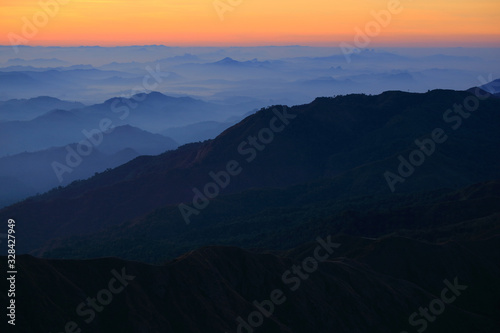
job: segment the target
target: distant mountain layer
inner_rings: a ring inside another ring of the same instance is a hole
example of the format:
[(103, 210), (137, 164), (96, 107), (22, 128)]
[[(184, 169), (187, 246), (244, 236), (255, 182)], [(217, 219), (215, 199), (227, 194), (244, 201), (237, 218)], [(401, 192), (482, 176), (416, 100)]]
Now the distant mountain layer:
[[(225, 123), (227, 115), (231, 114), (234, 119), (242, 119), (237, 113), (226, 112), (232, 106), (221, 106), (186, 97), (179, 98), (167, 96), (159, 93), (137, 94), (130, 98), (113, 98), (103, 103), (85, 107), (79, 103), (70, 103), (47, 97), (41, 97), (28, 100), (13, 100), (5, 102), (0, 102), (0, 115), (5, 115), (5, 119), (18, 119), (30, 121), (10, 121), (0, 122), (0, 156), (10, 155), (28, 151), (33, 152), (56, 146), (60, 146), (85, 139), (84, 130), (88, 133), (100, 128), (102, 121), (111, 121), (113, 126), (118, 126), (126, 124), (134, 124), (139, 127), (158, 131), (188, 124), (199, 124), (199, 126), (186, 127), (180, 131), (172, 130), (184, 143), (203, 140), (214, 137), (235, 122)], [(216, 121), (212, 119), (222, 119), (225, 121)]]
[(56, 98), (43, 96), (41, 97), (26, 99), (19, 99), (4, 101), (0, 101), (0, 121), (26, 120), (30, 120), (50, 111), (58, 109), (61, 110), (70, 110), (84, 107), (83, 103), (63, 101)]
[(0, 158), (0, 175), (7, 186), (0, 187), (0, 207), (12, 204), (29, 196), (45, 192), (55, 187), (64, 186), (74, 181), (88, 178), (99, 172), (122, 165), (140, 155), (156, 155), (177, 148), (177, 143), (171, 139), (158, 134), (153, 134), (127, 125), (117, 127), (110, 133), (101, 134), (96, 131), (89, 134), (91, 139), (82, 140), (83, 143), (74, 143), (61, 147), (54, 147), (44, 150), (28, 153), (27, 152)]
[(155, 46), (119, 47), (66, 47), (62, 48), (22, 46), (22, 59), (12, 57), (10, 46), (2, 46), (0, 50), (4, 55), (0, 61), (0, 100), (33, 97), (43, 95), (92, 104), (117, 96), (130, 96), (140, 91), (158, 91), (173, 96), (191, 96), (202, 99), (220, 101), (228, 97), (238, 96), (256, 100), (248, 110), (274, 104), (294, 105), (308, 103), (316, 97), (353, 93), (378, 94), (388, 90), (423, 92), (444, 87), (457, 90), (484, 83), (484, 79), (470, 73), (489, 73), (499, 75), (494, 70), (499, 53), (496, 49), (478, 51), (472, 48), (427, 49), (421, 52), (404, 48), (382, 49), (356, 49), (354, 45), (341, 50), (337, 47), (305, 47), (297, 46), (192, 48)]
[(9, 66), (16, 65), (29, 65), (43, 67), (47, 67), (66, 66), (71, 64), (67, 62), (56, 58), (42, 58), (27, 60), (19, 58), (14, 58), (16, 59), (10, 59), (4, 64)]
[[(0, 189), (0, 207), (8, 206), (31, 196), (43, 193), (53, 188), (67, 185), (74, 181), (88, 178), (107, 169), (116, 167), (129, 161), (140, 155), (132, 149), (126, 148), (121, 151), (111, 154), (105, 154), (95, 147), (91, 155), (83, 157), (77, 153), (78, 145), (72, 144), (65, 147), (58, 147), (32, 153), (26, 153), (0, 158), (0, 172), (3, 185)], [(74, 164), (68, 167), (67, 160)]]
[[(204, 206), (202, 197), (241, 192), (248, 189), (286, 187), (310, 182), (325, 181), (325, 200), (338, 200), (360, 196), (387, 195), (433, 190), (443, 188), (456, 189), (479, 182), (500, 179), (500, 131), (500, 100), (492, 98), (477, 101), (477, 110), (469, 112), (465, 109), (454, 112), (454, 105), (474, 101), (475, 96), (468, 92), (437, 90), (424, 94), (389, 92), (375, 96), (351, 95), (317, 99), (309, 104), (288, 108), (280, 106), (263, 109), (223, 132), (215, 139), (202, 143), (186, 145), (176, 150), (154, 157), (142, 157), (90, 179), (1, 210), (0, 217), (5, 219), (15, 217), (23, 221), (19, 251), (27, 252), (46, 247), (51, 239), (98, 232), (108, 227), (137, 219), (173, 204), (184, 202), (192, 208), (186, 219), (194, 222), (199, 215), (204, 216), (205, 210), (193, 214), (194, 205)], [(173, 206), (170, 215), (158, 223), (173, 221), (180, 227), (185, 226), (180, 210)], [(231, 170), (232, 175), (228, 181), (224, 174)], [(169, 225), (164, 232), (169, 233)]]
[(500, 94), (500, 79), (499, 79), (492, 81), (480, 87), (484, 90), (491, 93), (496, 95)]
[[(7, 119), (18, 119), (27, 121), (8, 121), (0, 122), (0, 157), (7, 155), (17, 154), (25, 151), (32, 152), (56, 146), (60, 146), (85, 139), (85, 132), (91, 132), (100, 128), (104, 122), (116, 127), (126, 125), (137, 127), (150, 132), (157, 133), (173, 127), (183, 127), (190, 124), (211, 122), (224, 123), (229, 116), (241, 119), (240, 113), (231, 106), (210, 103), (187, 97), (173, 97), (164, 95), (160, 93), (153, 92), (148, 94), (137, 94), (129, 98), (112, 98), (103, 103), (86, 106), (76, 103), (64, 102), (46, 97), (42, 97), (28, 100), (0, 102), (0, 120), (3, 113)], [(213, 131), (222, 128), (222, 124), (214, 129), (209, 129), (209, 133), (194, 133), (198, 128), (185, 128), (191, 133), (184, 133), (178, 137), (186, 140), (201, 138), (215, 137), (218, 133)]]

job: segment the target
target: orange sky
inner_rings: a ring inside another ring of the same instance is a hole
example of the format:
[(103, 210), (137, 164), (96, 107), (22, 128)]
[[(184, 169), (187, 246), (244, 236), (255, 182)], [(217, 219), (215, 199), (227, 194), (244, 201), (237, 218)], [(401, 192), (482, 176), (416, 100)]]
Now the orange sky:
[[(370, 11), (388, 10), (388, 0), (216, 0), (232, 9), (224, 12), (222, 21), (214, 6), (213, 0), (0, 0), (0, 44), (10, 45), (12, 40), (21, 40), (16, 44), (39, 45), (138, 45), (153, 44), (176, 45), (271, 45), (293, 44), (335, 46), (338, 41), (352, 42), (355, 35), (355, 28), (365, 29), (366, 24), (374, 20)], [(500, 0), (401, 0), (402, 12), (391, 15), (390, 23), (371, 38), (371, 46), (382, 45), (396, 45), (463, 46), (500, 46)], [(57, 6), (52, 16), (45, 14), (40, 3), (53, 4), (58, 2), (65, 3)], [(28, 22), (35, 23), (37, 18), (38, 25), (34, 33), (26, 27)]]

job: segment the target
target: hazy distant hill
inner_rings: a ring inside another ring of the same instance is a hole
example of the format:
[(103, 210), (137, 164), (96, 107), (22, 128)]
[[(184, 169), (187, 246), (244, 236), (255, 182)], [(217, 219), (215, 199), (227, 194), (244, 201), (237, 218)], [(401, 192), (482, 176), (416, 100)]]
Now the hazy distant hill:
[(482, 89), (493, 94), (499, 94), (500, 92), (500, 79), (498, 79), (493, 81), (492, 81), (485, 85), (481, 86)]
[[(115, 71), (103, 71), (92, 67), (78, 66), (69, 68), (59, 67), (36, 70), (29, 68), (25, 70), (12, 71), (12, 68), (4, 70), (0, 68), (0, 100), (18, 99), (43, 95), (50, 96), (65, 100), (69, 99), (74, 100), (83, 101), (92, 100), (90, 101), (101, 100), (102, 95), (107, 96), (111, 93), (117, 94), (121, 89), (115, 86), (127, 87), (129, 91), (141, 81), (144, 75)], [(114, 86), (109, 86), (109, 80), (115, 77)]]
[(274, 67), (285, 64), (284, 63), (284, 62), (279, 60), (267, 61), (259, 61), (258, 59), (254, 59), (245, 61), (238, 61), (230, 57), (226, 57), (226, 58), (220, 60), (209, 64), (210, 65), (223, 66), (246, 67), (267, 67), (272, 68), (274, 65)]
[[(99, 115), (107, 114), (111, 117), (115, 118), (119, 117), (125, 117), (124, 121), (129, 124), (153, 132), (159, 132), (169, 127), (186, 125), (209, 120), (221, 120), (238, 113), (229, 106), (220, 105), (207, 102), (189, 97), (172, 97), (156, 92), (152, 92), (148, 94), (138, 94), (126, 99), (120, 98), (113, 98), (106, 101), (102, 104), (95, 105), (81, 110), (82, 114), (86, 116)], [(127, 108), (128, 112), (122, 111)]]
[[(3, 186), (0, 190), (0, 207), (3, 207), (39, 193), (43, 193), (55, 187), (64, 186), (76, 180), (89, 178), (97, 172), (101, 172), (106, 169), (115, 167), (127, 162), (140, 155), (132, 149), (126, 149), (111, 155), (105, 154), (95, 148), (91, 155), (82, 159), (82, 162), (75, 168), (69, 168), (70, 172), (64, 172), (61, 176), (63, 181), (59, 182), (57, 175), (52, 166), (52, 162), (58, 162), (66, 166), (65, 159), (68, 154), (68, 150), (63, 147), (59, 147), (31, 153), (23, 153), (7, 157), (0, 158), (0, 172)], [(77, 144), (67, 145), (75, 152), (77, 148)]]
[(30, 120), (42, 115), (49, 111), (58, 109), (61, 110), (67, 110), (76, 109), (84, 107), (83, 103), (75, 102), (63, 101), (56, 98), (44, 96), (40, 96), (40, 97), (28, 99), (23, 99), (19, 100), (17, 99), (5, 101), (0, 101), (0, 121), (26, 120)]
[[(101, 172), (109, 168), (113, 168), (125, 163), (140, 155), (156, 155), (177, 148), (177, 143), (171, 139), (157, 134), (153, 134), (127, 125), (115, 128), (111, 133), (104, 134), (100, 144), (94, 145), (89, 156), (83, 156), (78, 152), (79, 146), (75, 143), (62, 147), (54, 147), (44, 150), (28, 153), (22, 153), (6, 157), (0, 158), (0, 174), (5, 185), (0, 188), (0, 207), (8, 205), (32, 195), (45, 192), (54, 187), (67, 185), (75, 180), (88, 178), (97, 172)], [(78, 159), (82, 160), (76, 167), (68, 165), (68, 159), (74, 163)], [(60, 167), (54, 168), (53, 162), (58, 162)], [(68, 172), (61, 169), (61, 165), (67, 167)], [(97, 135), (94, 140), (98, 140)], [(58, 178), (57, 173), (61, 174)]]
[[(0, 156), (19, 153), (27, 151), (32, 152), (55, 146), (60, 146), (74, 142), (78, 142), (86, 138), (82, 131), (92, 132), (94, 130), (99, 130), (103, 120), (110, 121), (112, 126), (129, 125), (153, 132), (158, 132), (174, 126), (182, 126), (203, 121), (224, 121), (230, 116), (238, 117), (242, 111), (235, 110), (233, 106), (210, 103), (187, 97), (171, 97), (155, 92), (148, 94), (141, 94), (135, 95), (130, 98), (113, 98), (102, 103), (70, 110), (59, 109), (50, 111), (28, 121), (14, 121), (0, 122)], [(41, 108), (48, 103), (41, 97)], [(37, 103), (38, 99), (34, 99), (32, 103)], [(189, 135), (196, 135), (193, 133), (185, 133)], [(67, 108), (67, 104), (61, 104)], [(11, 102), (11, 104), (21, 103)]]
[(13, 58), (15, 59), (10, 59), (4, 63), (4, 65), (13, 66), (23, 66), (46, 67), (53, 67), (66, 66), (70, 65), (70, 63), (56, 58), (42, 58), (32, 59), (28, 60), (20, 58)]
[(99, 126), (98, 123), (87, 121), (83, 118), (76, 115), (73, 112), (64, 110), (54, 110), (46, 113), (31, 120), (25, 121), (12, 121), (0, 123), (0, 156), (15, 154), (22, 152), (28, 151), (32, 152), (54, 146), (62, 146), (69, 143), (79, 141), (85, 138), (81, 131), (85, 129), (91, 130)]

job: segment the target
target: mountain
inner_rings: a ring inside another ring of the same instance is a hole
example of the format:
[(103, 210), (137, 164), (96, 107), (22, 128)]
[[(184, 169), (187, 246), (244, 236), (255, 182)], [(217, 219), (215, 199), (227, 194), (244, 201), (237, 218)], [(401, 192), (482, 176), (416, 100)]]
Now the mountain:
[[(275, 104), (285, 104), (292, 105), (308, 103), (318, 96), (332, 96), (340, 94), (357, 93), (378, 94), (387, 90), (396, 90), (420, 92), (438, 88), (461, 89), (478, 84), (477, 76), (470, 73), (489, 73), (498, 57), (497, 51), (492, 49), (479, 55), (475, 49), (459, 48), (434, 48), (418, 51), (404, 48), (380, 49), (360, 49), (349, 55), (344, 55), (338, 47), (309, 47), (291, 46), (210, 48), (150, 46), (126, 47), (103, 47), (47, 48), (22, 46), (24, 60), (6, 62), (11, 56), (12, 49), (1, 47), (4, 54), (1, 72), (17, 72), (12, 76), (0, 76), (0, 100), (48, 95), (65, 100), (74, 100), (89, 104), (96, 104), (113, 97), (124, 95), (129, 97), (141, 91), (155, 90), (173, 96), (191, 96), (201, 99), (214, 100), (219, 96), (242, 96), (262, 101), (248, 110)], [(50, 59), (56, 57), (69, 64), (34, 64), (33, 59)], [(301, 85), (300, 81), (315, 80), (325, 76), (332, 76), (339, 84), (318, 80), (312, 85)], [(34, 80), (29, 84), (17, 84), (16, 75), (26, 76)], [(156, 72), (155, 78), (162, 78), (157, 82), (151, 79), (151, 72)], [(408, 72), (407, 77), (397, 77), (400, 72)]]
[[(11, 183), (11, 186), (3, 186), (0, 190), (0, 207), (8, 205), (32, 195), (45, 192), (55, 187), (64, 186), (74, 181), (88, 178), (96, 173), (107, 169), (116, 167), (129, 161), (140, 155), (156, 155), (177, 148), (177, 143), (171, 139), (157, 134), (154, 134), (126, 125), (115, 128), (111, 133), (98, 135), (94, 132), (92, 147), (87, 156), (87, 149), (76, 143), (69, 144), (64, 147), (54, 147), (44, 150), (28, 153), (27, 152), (0, 158), (0, 173), (6, 185)], [(84, 154), (78, 153), (84, 150)]]
[(500, 93), (500, 79), (498, 79), (481, 86), (480, 88), (490, 93), (499, 95), (498, 94)]
[(187, 53), (184, 54), (163, 59), (159, 60), (161, 61), (178, 62), (187, 62), (200, 61), (201, 59), (197, 56), (193, 54)]
[(243, 63), (238, 61), (237, 61), (229, 57), (227, 57), (225, 58), (213, 63), (215, 65), (220, 65), (224, 66), (231, 65), (238, 65)]
[[(111, 93), (115, 96), (126, 89), (130, 92), (130, 90), (143, 80), (144, 74), (138, 74), (116, 71), (106, 71), (84, 66), (77, 66), (70, 68), (61, 67), (53, 68), (46, 68), (42, 70), (34, 70), (31, 68), (19, 71), (13, 71), (7, 68), (6, 70), (0, 69), (0, 99), (6, 100), (11, 99), (18, 99), (43, 95), (50, 96), (65, 100), (76, 100), (85, 102), (89, 104), (90, 101), (103, 100), (102, 96), (107, 96)], [(109, 78), (118, 77), (123, 80), (116, 80), (112, 86), (107, 85)]]
[[(231, 116), (238, 116), (239, 110), (231, 105), (222, 105), (206, 102), (188, 97), (171, 97), (159, 93), (154, 92), (147, 94), (138, 94), (128, 98), (113, 98), (101, 103), (70, 110), (59, 109), (50, 111), (29, 121), (14, 121), (0, 122), (0, 156), (16, 154), (23, 152), (32, 152), (83, 140), (86, 138), (82, 131), (90, 132), (100, 129), (103, 121), (116, 127), (125, 125), (129, 125), (153, 132), (159, 132), (173, 126), (181, 126), (202, 121), (217, 121), (224, 120)], [(161, 153), (156, 149), (154, 154)], [(147, 150), (143, 153), (151, 154)]]
[[(2, 184), (6, 184), (0, 190), (0, 207), (3, 207), (37, 194), (45, 192), (55, 187), (67, 185), (74, 181), (88, 178), (99, 172), (118, 166), (131, 160), (140, 155), (132, 149), (128, 149), (112, 154), (104, 154), (97, 148), (93, 149), (91, 155), (81, 159), (81, 162), (75, 167), (67, 167), (66, 158), (73, 152), (77, 151), (78, 144), (72, 144), (65, 147), (59, 147), (31, 153), (23, 153), (7, 157), (0, 158), (0, 172), (2, 176)], [(54, 163), (61, 163), (56, 166)]]
[[(478, 87), (464, 91), (438, 90), (420, 94), (391, 91), (373, 97), (360, 94), (315, 99), (312, 103), (292, 107), (274, 106), (260, 110), (220, 133), (215, 139), (188, 144), (157, 156), (141, 156), (120, 166), (0, 210), (0, 219), (16, 225), (16, 332), (58, 332), (79, 330), (97, 332), (288, 332), (497, 332), (500, 327), (498, 301), (500, 296), (499, 277), (500, 165), (499, 150), (500, 100), (486, 96)], [(126, 126), (112, 131), (122, 136), (116, 142), (142, 131)], [(58, 110), (45, 115), (47, 120), (76, 115)], [(12, 280), (3, 279), (2, 289), (12, 288)], [(2, 293), (0, 301), (8, 304), (7, 293)], [(0, 245), (6, 254), (6, 241)]]
[[(498, 61), (500, 49), (440, 48), (356, 49), (352, 55), (341, 54), (339, 47), (175, 47), (140, 45), (112, 47), (87, 46), (75, 48), (16, 46), (24, 59), (0, 69), (0, 100), (16, 103), (10, 111), (21, 110), (26, 117), (0, 120), (0, 206), (0, 220), (6, 223), (0, 231), (0, 259), (5, 265), (0, 302), (5, 310), (0, 332), (30, 333), (141, 332), (307, 333), (312, 332), (387, 333), (500, 332), (500, 100), (495, 81), (488, 83), (477, 73), (490, 73)], [(12, 46), (0, 46), (0, 62), (12, 57)], [(32, 101), (11, 99), (51, 95), (34, 100), (28, 111), (20, 107)], [(7, 325), (16, 312), (16, 327)], [(44, 59), (55, 62), (42, 68)], [(68, 101), (85, 103), (74, 107)], [(15, 309), (11, 304), (15, 287)]]
[(89, 65), (74, 65), (62, 67), (37, 67), (20, 65), (16, 65), (14, 66), (2, 67), (0, 70), (3, 72), (39, 72), (54, 71), (52, 70), (58, 71), (62, 71), (83, 70), (90, 70), (95, 69), (93, 66)]
[(161, 134), (172, 138), (177, 142), (184, 144), (212, 139), (234, 124), (236, 122), (226, 122), (207, 121), (179, 127), (175, 127), (169, 128), (161, 132)]
[[(183, 202), (193, 209), (193, 203), (203, 207), (203, 196), (215, 197), (257, 188), (283, 188), (315, 181), (320, 189), (324, 181), (324, 198), (333, 201), (361, 196), (391, 196), (395, 193), (408, 193), (441, 189), (457, 189), (480, 182), (500, 179), (500, 154), (498, 145), (491, 143), (500, 141), (499, 100), (493, 98), (480, 101), (477, 110), (466, 119), (452, 115), (453, 105), (476, 98), (468, 91), (436, 90), (423, 94), (396, 92), (387, 92), (377, 96), (357, 95), (338, 96), (334, 98), (319, 98), (309, 104), (289, 108), (278, 106), (263, 109), (221, 133), (217, 138), (202, 143), (190, 144), (158, 156), (137, 158), (131, 162), (82, 182), (25, 201), (0, 211), (0, 218), (6, 219), (14, 217), (25, 222), (19, 228), (21, 236), (18, 251), (26, 253), (47, 246), (51, 239), (95, 233), (125, 222), (135, 223), (141, 218), (167, 206)], [(184, 222), (180, 209), (174, 205), (167, 219), (183, 227), (191, 218), (194, 222), (201, 212), (189, 214)], [(224, 176), (228, 169), (233, 177)], [(273, 196), (265, 202), (273, 203)]]
[(0, 123), (0, 156), (16, 154), (23, 152), (32, 152), (56, 146), (61, 146), (70, 143), (79, 141), (85, 138), (81, 130), (91, 130), (98, 127), (99, 123), (95, 123), (77, 115), (74, 112), (65, 110), (53, 110), (31, 120), (25, 121), (9, 121)]
[(56, 98), (44, 96), (28, 99), (17, 99), (5, 101), (0, 101), (0, 121), (26, 120), (30, 120), (42, 115), (50, 111), (58, 109), (59, 110), (67, 110), (76, 109), (84, 107), (83, 103), (75, 102), (63, 101)]
[[(16, 332), (58, 332), (67, 327), (95, 332), (284, 332), (400, 332), (426, 329), (426, 332), (493, 332), (499, 329), (497, 300), (500, 296), (498, 256), (492, 261), (483, 243), (494, 241), (485, 236), (468, 243), (451, 241), (435, 244), (394, 236), (372, 239), (358, 237), (321, 235), (301, 246), (285, 252), (247, 251), (232, 247), (215, 246), (198, 249), (163, 264), (155, 266), (112, 258), (88, 260), (46, 260), (24, 255), (17, 257), (18, 272), (16, 283)], [(7, 302), (7, 293), (1, 293), (0, 300)], [(1, 286), (9, 289), (5, 279)]]
[(101, 104), (92, 105), (81, 110), (80, 114), (90, 118), (96, 119), (105, 115), (119, 122), (122, 120), (126, 123), (152, 132), (160, 132), (170, 127), (177, 126), (183, 126), (203, 121), (219, 121), (227, 118), (228, 116), (238, 114), (239, 110), (236, 110), (228, 105), (221, 105), (200, 100), (189, 97), (175, 97), (169, 96), (156, 92), (152, 92), (147, 94), (143, 93), (137, 94), (129, 98), (120, 97), (110, 99)]
[(42, 58), (32, 59), (28, 60), (19, 58), (14, 58), (16, 59), (9, 59), (6, 63), (5, 61), (5, 65), (12, 66), (23, 66), (46, 67), (54, 67), (67, 66), (71, 63), (55, 58)]
[(268, 61), (270, 60), (264, 61), (260, 61), (256, 58), (252, 59), (253, 60), (242, 61), (238, 61), (230, 57), (225, 57), (225, 58), (215, 62), (209, 64), (211, 65), (230, 66), (249, 66), (254, 67), (275, 66), (284, 64), (284, 61), (276, 60)]
[(115, 127), (112, 132), (105, 137), (99, 147), (100, 150), (108, 154), (113, 154), (126, 148), (130, 148), (142, 155), (157, 155), (169, 150), (173, 150), (177, 148), (178, 144), (176, 141), (169, 137), (158, 134), (154, 134), (129, 125)]
[[(213, 244), (242, 247), (248, 249), (286, 250), (301, 245), (321, 233), (354, 235), (360, 237), (377, 238), (392, 234), (428, 242), (441, 242), (449, 239), (470, 241), (468, 233), (480, 229), (482, 234), (498, 235), (500, 181), (475, 184), (458, 190), (445, 189), (397, 195), (357, 196), (342, 199), (337, 192), (341, 190), (335, 180), (323, 180), (279, 189), (253, 189), (239, 193), (221, 196), (212, 200), (208, 206), (191, 218), (188, 226), (176, 205), (167, 205), (144, 216), (86, 235), (62, 237), (46, 243), (44, 247), (32, 253), (49, 258), (91, 258), (117, 256), (127, 259), (157, 263), (174, 258), (188, 251)], [(68, 224), (61, 224), (58, 228), (69, 229)], [(452, 237), (447, 230), (454, 229)]]
[(3, 91), (8, 90), (13, 91), (15, 87), (24, 86), (28, 88), (33, 88), (38, 86), (39, 82), (34, 78), (27, 73), (19, 72), (0, 72), (1, 86)]

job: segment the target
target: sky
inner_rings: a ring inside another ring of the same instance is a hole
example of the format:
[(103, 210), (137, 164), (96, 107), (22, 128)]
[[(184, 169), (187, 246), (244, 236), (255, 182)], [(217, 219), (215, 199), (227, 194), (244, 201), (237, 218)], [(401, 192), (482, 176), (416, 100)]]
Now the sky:
[[(500, 47), (500, 0), (353, 0), (344, 1), (332, 0), (0, 0), (0, 44), (69, 46), (90, 45), (112, 46), (119, 45), (148, 45), (159, 44), (177, 46), (199, 46), (304, 45), (331, 46), (341, 41), (353, 44), (358, 35), (365, 34), (370, 40), (370, 46), (459, 46)], [(377, 21), (372, 13), (382, 13)], [(363, 41), (362, 37), (357, 38), (359, 44)]]

